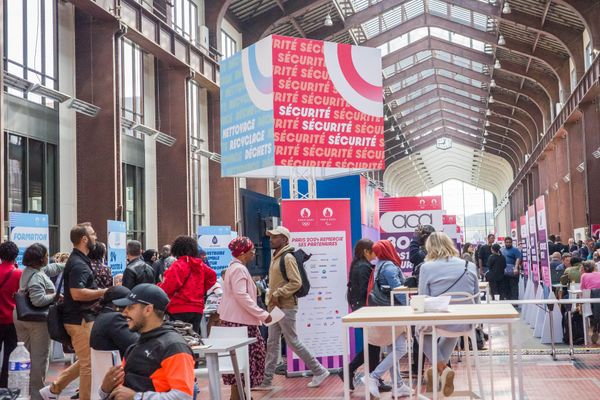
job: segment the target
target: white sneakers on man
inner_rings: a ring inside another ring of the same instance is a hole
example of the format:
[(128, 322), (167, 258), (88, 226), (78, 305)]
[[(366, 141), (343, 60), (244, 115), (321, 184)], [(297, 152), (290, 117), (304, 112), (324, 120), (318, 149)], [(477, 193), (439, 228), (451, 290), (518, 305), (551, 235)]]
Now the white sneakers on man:
[(312, 380), (311, 381), (307, 386), (310, 388), (314, 388), (319, 387), (324, 380), (331, 374), (328, 370), (324, 370), (326, 371), (320, 375), (313, 376)]

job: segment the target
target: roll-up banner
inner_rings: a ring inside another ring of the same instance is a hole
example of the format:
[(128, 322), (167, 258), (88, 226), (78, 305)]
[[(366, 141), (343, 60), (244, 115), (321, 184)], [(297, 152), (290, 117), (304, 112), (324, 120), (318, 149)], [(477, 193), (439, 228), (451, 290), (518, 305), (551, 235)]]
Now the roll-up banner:
[(515, 220), (514, 220), (510, 222), (511, 231), (510, 229), (510, 236), (516, 244), (517, 242), (518, 244), (518, 222)]
[(527, 214), (520, 216), (519, 220), (520, 226), (520, 240), (519, 242), (522, 254), (523, 271), (525, 278), (529, 278), (530, 273), (530, 269), (528, 249), (528, 240), (529, 242), (528, 233), (528, 229)]
[(26, 248), (35, 243), (39, 243), (44, 245), (48, 250), (49, 244), (48, 214), (9, 212), (9, 219), (10, 233), (9, 238), (16, 244), (19, 249), (19, 253), (16, 261), (17, 265), (22, 266), (22, 258)]
[(126, 258), (126, 245), (127, 241), (126, 232), (126, 222), (122, 221), (108, 220), (107, 225), (108, 238), (107, 243), (107, 250), (108, 264), (111, 269), (113, 275), (122, 274), (125, 270), (127, 261)]
[(530, 268), (533, 281), (537, 284), (540, 280), (539, 265), (538, 253), (537, 238), (537, 229), (536, 216), (535, 205), (530, 205), (527, 210), (528, 226), (529, 240), (528, 244), (530, 259)]
[(438, 231), (443, 230), (442, 209), (442, 201), (441, 196), (426, 196), (422, 197), (411, 197), (381, 198), (379, 202), (380, 216), (380, 225), (381, 239), (386, 239), (391, 240), (394, 244), (402, 262), (401, 268), (405, 276), (411, 276), (413, 267), (409, 260), (409, 248), (410, 242), (415, 235), (415, 229), (421, 225), (432, 225)]
[[(302, 249), (313, 256), (304, 265), (311, 284), (311, 290), (307, 296), (299, 299), (296, 326), (299, 339), (326, 368), (342, 368), (343, 330), (340, 319), (347, 313), (346, 286), (349, 265), (351, 260), (350, 199), (320, 199), (318, 200), (282, 200), (281, 210), (283, 223), (291, 232), (292, 246), (296, 249)], [(289, 373), (297, 373), (309, 369), (288, 346), (287, 368)]]
[(541, 195), (535, 200), (536, 208), (537, 231), (537, 235), (539, 250), (539, 259), (542, 276), (542, 282), (547, 287), (551, 287), (551, 278), (549, 261), (548, 246), (547, 219), (544, 195)]
[(197, 232), (198, 244), (206, 253), (209, 266), (217, 273), (217, 277), (220, 277), (223, 270), (227, 268), (232, 258), (231, 253), (228, 247), (229, 243), (236, 235), (236, 233), (231, 231), (231, 226), (197, 226)]

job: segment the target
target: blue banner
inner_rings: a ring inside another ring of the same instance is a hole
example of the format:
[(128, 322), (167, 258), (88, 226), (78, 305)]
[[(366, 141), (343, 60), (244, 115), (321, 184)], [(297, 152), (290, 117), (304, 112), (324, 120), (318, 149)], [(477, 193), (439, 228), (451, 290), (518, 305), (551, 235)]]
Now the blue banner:
[(48, 214), (19, 213), (9, 212), (10, 240), (16, 243), (19, 249), (19, 254), (16, 262), (20, 267), (25, 249), (36, 242), (42, 244), (48, 248), (49, 246)]
[(107, 252), (108, 264), (112, 271), (113, 276), (123, 273), (126, 266), (126, 245), (127, 241), (126, 232), (126, 223), (122, 221), (107, 220), (108, 241), (107, 246)]
[(223, 270), (227, 268), (232, 258), (228, 245), (232, 239), (232, 232), (230, 226), (198, 226), (197, 229), (198, 241), (199, 245), (203, 248), (207, 255), (208, 263), (211, 268), (216, 272), (218, 277), (220, 277)]

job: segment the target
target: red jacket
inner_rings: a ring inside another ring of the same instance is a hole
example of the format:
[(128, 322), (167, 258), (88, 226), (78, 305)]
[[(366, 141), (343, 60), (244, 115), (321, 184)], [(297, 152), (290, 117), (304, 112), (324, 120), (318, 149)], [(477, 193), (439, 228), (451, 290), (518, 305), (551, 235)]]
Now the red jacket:
[[(0, 324), (13, 324), (13, 312), (15, 305), (14, 295), (19, 289), (19, 284), (22, 272), (11, 263), (1, 263), (0, 266), (0, 291)], [(7, 276), (13, 271), (10, 277)]]
[(166, 293), (170, 297), (170, 302), (167, 310), (170, 314), (185, 313), (191, 312), (196, 313), (203, 313), (204, 307), (204, 298), (205, 294), (216, 282), (216, 272), (209, 267), (198, 258), (185, 256), (177, 259), (164, 274), (164, 281), (158, 284)]

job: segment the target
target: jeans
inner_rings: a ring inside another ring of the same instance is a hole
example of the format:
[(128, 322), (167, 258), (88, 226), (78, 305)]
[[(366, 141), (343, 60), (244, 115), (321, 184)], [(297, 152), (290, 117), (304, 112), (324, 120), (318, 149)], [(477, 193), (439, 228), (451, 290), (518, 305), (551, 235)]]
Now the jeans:
[[(450, 359), (450, 357), (458, 341), (458, 338), (454, 338), (440, 337), (438, 342), (437, 349), (437, 361), (447, 363)], [(423, 352), (432, 363), (432, 335), (424, 335), (424, 341), (421, 345), (423, 349)]]
[[(377, 366), (370, 375), (373, 379), (382, 379), (384, 374), (388, 371), (392, 371), (391, 370), (393, 366), (394, 356), (393, 352), (390, 352)], [(396, 340), (396, 357), (397, 361), (398, 361), (407, 354), (406, 335), (402, 333)], [(399, 365), (396, 365), (396, 371), (397, 375), (396, 386), (400, 386), (404, 383), (400, 374)]]
[[(369, 368), (369, 372), (373, 372), (380, 360), (380, 346), (368, 345)], [(349, 366), (350, 377), (352, 378), (355, 372), (360, 366), (364, 364), (364, 350), (355, 355)]]
[(0, 374), (0, 387), (7, 387), (8, 381), (8, 367), (9, 359), (10, 355), (17, 345), (17, 336), (14, 324), (0, 324), (0, 345), (3, 349), (3, 356), (1, 369)]
[(58, 394), (62, 392), (69, 384), (79, 376), (80, 380), (80, 400), (91, 400), (91, 362), (90, 335), (93, 324), (93, 321), (89, 322), (83, 320), (81, 325), (65, 324), (65, 329), (71, 338), (74, 350), (78, 360), (60, 374), (56, 381), (51, 386), (51, 392)]
[(326, 370), (316, 359), (304, 345), (299, 341), (296, 331), (296, 319), (297, 309), (281, 309), (285, 315), (283, 319), (273, 325), (269, 326), (268, 331), (267, 352), (265, 364), (265, 370), (263, 384), (271, 384), (275, 370), (280, 349), (280, 339), (282, 334), (285, 339), (287, 344), (309, 368), (314, 376), (323, 374)]
[(48, 368), (50, 347), (51, 343), (46, 322), (20, 321), (15, 318), (15, 325), (19, 341), (24, 342), (25, 346), (30, 354), (31, 361), (30, 380), (29, 387), (31, 400), (41, 400), (42, 398), (38, 391), (45, 386), (46, 373)]

